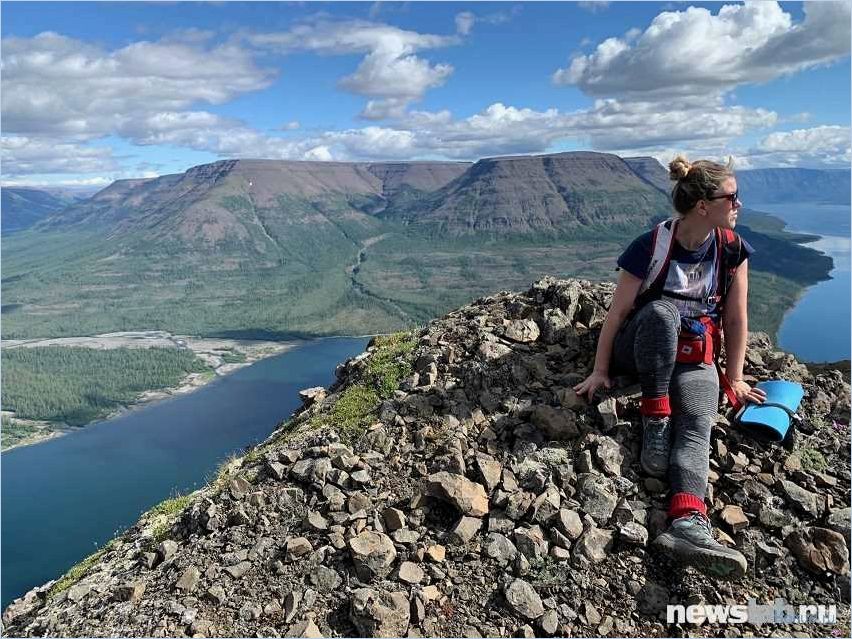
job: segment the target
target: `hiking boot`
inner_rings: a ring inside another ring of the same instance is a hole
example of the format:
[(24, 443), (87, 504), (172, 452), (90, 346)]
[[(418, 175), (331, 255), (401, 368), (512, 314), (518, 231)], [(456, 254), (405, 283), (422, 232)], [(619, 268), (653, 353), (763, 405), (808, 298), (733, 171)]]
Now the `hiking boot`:
[(664, 550), (682, 563), (693, 566), (708, 575), (725, 580), (737, 580), (743, 577), (747, 570), (747, 562), (743, 554), (734, 549), (726, 547), (714, 539), (712, 533), (712, 526), (708, 518), (698, 511), (693, 511), (687, 515), (674, 520), (666, 531), (658, 536), (652, 543), (653, 547)]
[(671, 422), (669, 416), (652, 416), (642, 415), (643, 435), (642, 449), (640, 457), (640, 466), (645, 473), (654, 477), (665, 477), (668, 469), (669, 462), (671, 431)]

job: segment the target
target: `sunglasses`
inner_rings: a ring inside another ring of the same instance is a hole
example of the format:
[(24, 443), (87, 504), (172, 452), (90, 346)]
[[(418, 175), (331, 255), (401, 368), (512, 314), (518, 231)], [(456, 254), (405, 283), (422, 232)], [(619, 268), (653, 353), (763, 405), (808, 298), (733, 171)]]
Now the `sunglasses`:
[(727, 199), (729, 200), (732, 206), (735, 205), (738, 199), (738, 191), (728, 194), (724, 194), (713, 196), (707, 198), (708, 200)]

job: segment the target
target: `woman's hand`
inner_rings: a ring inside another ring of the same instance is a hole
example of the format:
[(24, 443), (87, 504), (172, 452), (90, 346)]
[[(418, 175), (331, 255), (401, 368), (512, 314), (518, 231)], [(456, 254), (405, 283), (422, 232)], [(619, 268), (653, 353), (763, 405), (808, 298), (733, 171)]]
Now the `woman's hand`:
[(586, 379), (573, 387), (573, 390), (580, 396), (587, 394), (589, 401), (591, 401), (596, 391), (603, 386), (609, 390), (612, 385), (608, 374), (600, 371), (593, 371)]
[(766, 394), (762, 389), (752, 388), (749, 384), (742, 380), (731, 381), (732, 388), (739, 402), (743, 404), (750, 402), (756, 404), (762, 404), (766, 399)]

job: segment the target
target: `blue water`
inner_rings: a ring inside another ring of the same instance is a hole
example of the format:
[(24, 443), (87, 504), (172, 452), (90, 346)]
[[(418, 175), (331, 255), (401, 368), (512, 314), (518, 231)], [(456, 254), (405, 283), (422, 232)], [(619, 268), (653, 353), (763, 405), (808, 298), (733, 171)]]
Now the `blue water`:
[(189, 394), (159, 402), (40, 444), (11, 450), (2, 454), (2, 555), (0, 559), (3, 607), (31, 588), (55, 578), (121, 531), (133, 524), (141, 513), (177, 492), (184, 493), (202, 486), (229, 454), (266, 438), (280, 421), (287, 418), (300, 403), (297, 391), (309, 387), (333, 383), (335, 365), (365, 350), (368, 338), (336, 338), (302, 342), (283, 354), (260, 361)]
[(831, 279), (808, 288), (794, 308), (786, 314), (779, 330), (778, 341), (781, 348), (796, 355), (799, 360), (813, 362), (834, 361), (850, 358), (850, 334), (852, 330), (850, 307), (850, 292), (852, 285), (850, 274), (850, 207), (845, 205), (823, 205), (807, 203), (786, 203), (782, 204), (753, 204), (751, 208), (773, 214), (787, 222), (787, 230), (818, 235), (822, 239), (807, 245), (828, 255), (833, 259), (834, 267), (830, 274)]

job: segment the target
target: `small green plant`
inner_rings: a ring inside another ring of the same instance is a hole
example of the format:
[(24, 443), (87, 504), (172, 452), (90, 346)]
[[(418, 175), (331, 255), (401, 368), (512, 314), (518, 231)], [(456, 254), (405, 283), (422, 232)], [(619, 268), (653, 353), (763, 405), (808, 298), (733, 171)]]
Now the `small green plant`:
[(534, 585), (540, 587), (546, 587), (564, 584), (568, 578), (570, 567), (565, 561), (561, 561), (550, 557), (544, 557), (536, 561), (531, 561), (530, 578), (530, 582)]
[(81, 580), (92, 567), (98, 563), (101, 559), (116, 543), (116, 539), (112, 539), (101, 548), (81, 561), (66, 572), (51, 588), (48, 594), (50, 597), (54, 597), (72, 586)]
[(801, 464), (803, 469), (808, 472), (824, 472), (827, 468), (827, 463), (823, 455), (818, 450), (811, 448), (803, 448), (800, 452)]
[(375, 344), (378, 348), (367, 363), (367, 372), (369, 380), (377, 389), (383, 398), (390, 397), (397, 388), (402, 380), (411, 373), (413, 352), (416, 346), (416, 340), (413, 332), (406, 331), (384, 336), (375, 337)]
[(329, 412), (319, 417), (320, 425), (325, 425), (336, 429), (343, 441), (351, 443), (357, 440), (374, 418), (380, 398), (376, 391), (363, 384), (354, 384), (346, 389), (339, 397)]

